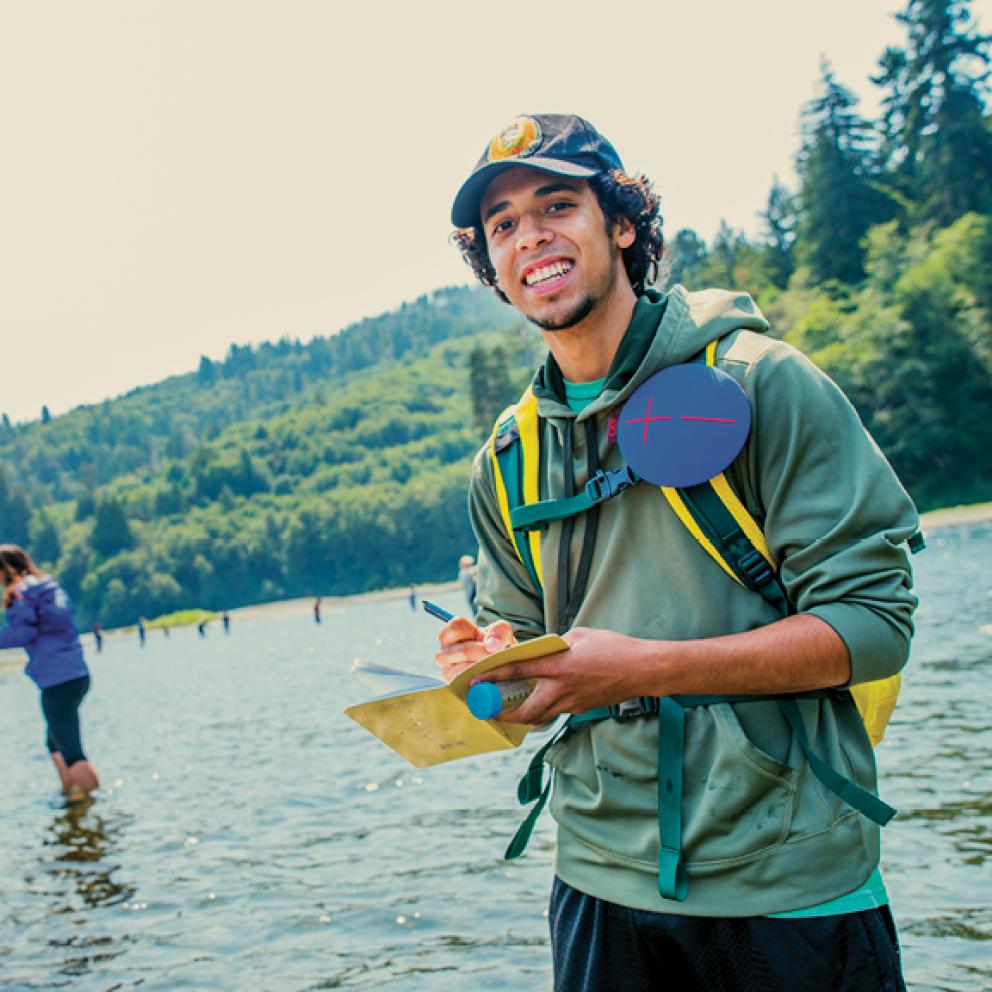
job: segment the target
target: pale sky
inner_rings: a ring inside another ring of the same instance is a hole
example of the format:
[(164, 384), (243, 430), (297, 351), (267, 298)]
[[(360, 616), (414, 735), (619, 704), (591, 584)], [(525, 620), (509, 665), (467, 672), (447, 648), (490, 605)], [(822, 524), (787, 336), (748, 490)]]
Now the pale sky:
[[(629, 170), (649, 174), (661, 194), (666, 236), (688, 225), (709, 241), (723, 218), (753, 234), (774, 173), (791, 182), (800, 107), (815, 93), (821, 55), (829, 57), (839, 80), (862, 96), (861, 112), (875, 114), (878, 93), (867, 80), (886, 44), (902, 44), (904, 35), (892, 16), (903, 0), (726, 0), (539, 3), (529, 0), (338, 3), (299, 0), (0, 0), (0, 410), (16, 421), (37, 418), (44, 403), (54, 414), (195, 368), (201, 354), (222, 358), (230, 345), (330, 333), (443, 285), (470, 281), (468, 271), (448, 242), (450, 200), (493, 134), (519, 113), (577, 112), (591, 120), (616, 146)], [(981, 27), (992, 27), (992, 0), (971, 5)]]

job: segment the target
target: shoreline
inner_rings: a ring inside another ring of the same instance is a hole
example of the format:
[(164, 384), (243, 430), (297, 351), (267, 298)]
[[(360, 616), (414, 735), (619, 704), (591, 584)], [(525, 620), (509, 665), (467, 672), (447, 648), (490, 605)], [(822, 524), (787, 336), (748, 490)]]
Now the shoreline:
[(962, 505), (938, 509), (921, 514), (921, 526), (924, 531), (941, 529), (946, 527), (980, 523), (992, 521), (992, 502), (978, 504)]
[[(229, 608), (228, 612), (233, 620), (249, 622), (268, 619), (306, 619), (312, 621), (313, 596)], [(345, 610), (348, 606), (371, 602), (406, 601), (409, 595), (407, 586), (346, 595), (320, 596), (324, 616)], [(417, 601), (442, 593), (453, 592), (463, 599), (462, 587), (456, 579), (448, 582), (430, 583), (416, 586)], [(24, 667), (26, 656), (18, 647), (0, 652), (0, 675), (11, 669)], [(106, 644), (127, 637), (136, 637), (136, 627), (130, 626), (103, 630)], [(98, 657), (91, 630), (80, 633), (88, 665)], [(169, 627), (170, 631), (196, 626), (191, 623)], [(159, 634), (161, 628), (146, 627), (150, 633)], [(218, 616), (209, 623), (219, 624), (220, 611), (216, 611)]]
[[(992, 502), (957, 506), (925, 512), (920, 518), (922, 530), (926, 533), (953, 527), (992, 522)], [(229, 612), (232, 618), (248, 621), (267, 619), (311, 618), (314, 596), (231, 608)], [(351, 604), (404, 600), (409, 596), (409, 590), (401, 587), (347, 595), (321, 597), (323, 609), (328, 612), (339, 611)], [(462, 593), (458, 581), (441, 582), (416, 586), (418, 599), (440, 593), (455, 592)], [(10, 653), (0, 651), (0, 673), (25, 663), (24, 654), (13, 654), (19, 649), (10, 649)], [(134, 626), (104, 631), (105, 638), (112, 640), (134, 633)], [(91, 631), (81, 634), (90, 660), (96, 655)]]

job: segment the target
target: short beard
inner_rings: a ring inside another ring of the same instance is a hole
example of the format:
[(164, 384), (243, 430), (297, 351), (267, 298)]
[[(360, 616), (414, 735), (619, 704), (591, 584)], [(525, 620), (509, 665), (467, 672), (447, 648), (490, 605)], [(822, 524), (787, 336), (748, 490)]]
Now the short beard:
[[(556, 319), (540, 319), (527, 314), (528, 319), (540, 329), (551, 332), (566, 330), (576, 326), (585, 320), (602, 300), (610, 298), (616, 285), (618, 274), (618, 268), (622, 263), (622, 254), (619, 248), (613, 246), (611, 250), (611, 264), (605, 284), (599, 293), (589, 292), (576, 305), (573, 310)], [(608, 236), (612, 234), (612, 226), (607, 222), (606, 228)]]
[(570, 329), (585, 320), (595, 308), (597, 301), (592, 294), (587, 294), (576, 306), (572, 311), (556, 319), (549, 318), (543, 319), (528, 315), (528, 319), (535, 325), (543, 330), (552, 332)]

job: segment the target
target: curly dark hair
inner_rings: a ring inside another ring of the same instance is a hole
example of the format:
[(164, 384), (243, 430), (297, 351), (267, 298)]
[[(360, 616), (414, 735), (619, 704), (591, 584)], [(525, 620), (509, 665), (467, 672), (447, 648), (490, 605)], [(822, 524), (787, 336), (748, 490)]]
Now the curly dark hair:
[[(606, 220), (608, 230), (624, 219), (629, 220), (635, 229), (635, 242), (622, 252), (625, 269), (635, 294), (642, 295), (646, 287), (657, 279), (659, 262), (664, 250), (659, 196), (654, 193), (651, 181), (643, 176), (632, 177), (618, 169), (609, 173), (599, 174), (588, 180)], [(482, 284), (492, 288), (504, 302), (510, 302), (497, 285), (496, 273), (489, 257), (484, 230), (478, 223), (471, 227), (455, 229), (450, 238)]]

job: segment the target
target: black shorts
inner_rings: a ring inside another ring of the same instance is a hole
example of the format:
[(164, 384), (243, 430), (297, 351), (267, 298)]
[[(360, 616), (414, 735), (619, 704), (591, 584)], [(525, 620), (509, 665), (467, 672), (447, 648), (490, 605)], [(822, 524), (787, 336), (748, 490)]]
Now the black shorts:
[(654, 913), (626, 908), (588, 896), (555, 878), (549, 912), (556, 992), (785, 992), (905, 992), (897, 936), (888, 907), (856, 913), (808, 919), (706, 918)]
[(41, 706), (47, 724), (46, 743), (49, 752), (59, 752), (68, 766), (86, 758), (81, 743), (79, 707), (90, 686), (89, 675), (41, 690)]

